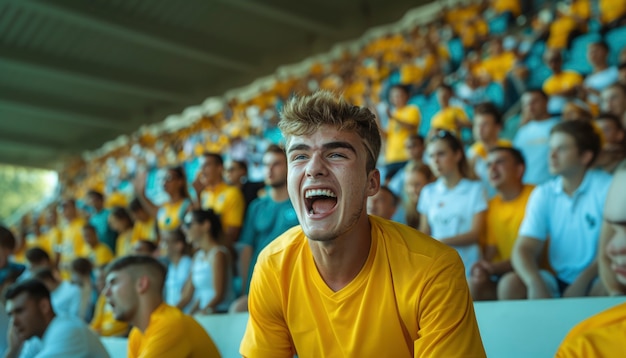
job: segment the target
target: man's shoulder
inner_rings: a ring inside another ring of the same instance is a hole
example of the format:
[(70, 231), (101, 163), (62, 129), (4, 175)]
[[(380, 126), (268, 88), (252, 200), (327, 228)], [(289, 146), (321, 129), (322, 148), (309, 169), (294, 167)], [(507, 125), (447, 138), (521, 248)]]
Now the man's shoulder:
[(263, 249), (259, 255), (257, 264), (262, 265), (267, 264), (271, 261), (281, 261), (288, 257), (292, 257), (294, 253), (299, 251), (303, 245), (307, 243), (305, 236), (300, 225), (298, 225), (289, 229), (272, 241)]
[(54, 342), (59, 339), (60, 336), (71, 336), (87, 334), (92, 334), (92, 332), (84, 322), (78, 318), (66, 315), (57, 315), (50, 323), (44, 336), (46, 343)]

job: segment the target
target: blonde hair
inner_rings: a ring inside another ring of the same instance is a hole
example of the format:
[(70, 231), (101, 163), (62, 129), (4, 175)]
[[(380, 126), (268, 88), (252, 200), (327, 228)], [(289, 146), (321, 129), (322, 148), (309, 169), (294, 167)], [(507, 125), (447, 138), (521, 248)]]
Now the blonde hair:
[(341, 131), (355, 132), (363, 141), (368, 153), (366, 168), (368, 173), (375, 168), (381, 145), (381, 137), (375, 116), (368, 108), (355, 106), (347, 102), (344, 98), (329, 91), (318, 91), (311, 95), (295, 97), (288, 101), (281, 112), (278, 126), (288, 142), (291, 136), (309, 135), (324, 125), (329, 125)]

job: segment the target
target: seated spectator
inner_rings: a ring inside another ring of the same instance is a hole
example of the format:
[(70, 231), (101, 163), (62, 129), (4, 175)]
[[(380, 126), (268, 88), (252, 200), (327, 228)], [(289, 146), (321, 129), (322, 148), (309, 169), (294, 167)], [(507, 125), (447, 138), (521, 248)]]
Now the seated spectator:
[(62, 241), (57, 247), (57, 257), (55, 260), (58, 264), (62, 279), (66, 280), (70, 280), (70, 269), (71, 261), (78, 256), (77, 255), (83, 251), (84, 241), (82, 234), (82, 229), (85, 224), (85, 220), (78, 215), (75, 200), (71, 199), (67, 199), (61, 205), (62, 211), (62, 215), (65, 221), (65, 225), (62, 230)]
[(453, 133), (460, 139), (461, 128), (471, 127), (471, 123), (468, 118), (464, 110), (460, 107), (452, 106), (450, 102), (453, 95), (452, 87), (441, 84), (437, 90), (437, 100), (441, 109), (432, 118), (430, 128), (430, 135), (432, 135), (439, 130), (445, 130)]
[(383, 128), (384, 137), (386, 138), (385, 155), (385, 180), (390, 179), (397, 172), (402, 169), (409, 159), (408, 153), (404, 149), (405, 144), (409, 136), (417, 132), (421, 119), (421, 113), (417, 106), (408, 104), (409, 96), (409, 91), (407, 87), (399, 85), (391, 87), (389, 94), (389, 102), (391, 106), (387, 113), (389, 120), (386, 128)]
[(268, 188), (266, 196), (255, 200), (248, 209), (241, 236), (240, 272), (242, 277), (242, 296), (234, 302), (229, 310), (238, 312), (247, 311), (247, 296), (249, 289), (249, 283), (260, 252), (271, 242), (291, 227), (298, 225), (297, 217), (288, 195), (287, 186), (287, 159), (284, 150), (278, 146), (272, 145), (266, 151), (263, 157), (263, 163), (265, 175), (264, 182)]
[[(598, 282), (594, 281), (597, 276), (596, 252), (600, 230), (603, 206), (611, 179), (610, 174), (589, 169), (600, 150), (600, 138), (590, 122), (577, 121), (561, 122), (550, 131), (550, 171), (556, 178), (536, 188), (531, 195), (526, 208), (526, 212), (513, 250), (512, 261), (514, 272), (504, 276), (499, 290), (500, 298), (505, 299), (541, 298), (586, 296), (600, 293)], [(555, 274), (539, 269), (539, 258), (549, 236), (549, 263)]]
[(29, 352), (38, 357), (66, 357), (89, 358), (108, 358), (109, 355), (97, 336), (89, 330), (87, 326), (77, 318), (65, 316), (57, 313), (51, 301), (51, 294), (45, 285), (38, 280), (30, 279), (13, 286), (7, 291), (6, 296), (7, 301), (6, 308), (8, 314), (11, 318), (9, 345), (4, 357), (7, 358), (20, 357), (20, 352), (25, 341), (35, 337), (41, 338), (41, 346), (38, 352)]
[(251, 182), (248, 178), (248, 168), (246, 163), (242, 161), (232, 160), (227, 165), (225, 168), (225, 179), (228, 184), (239, 188), (243, 195), (245, 202), (245, 209), (255, 199), (257, 198), (259, 193), (264, 187), (263, 182)]
[(607, 0), (598, 0), (600, 15), (600, 21), (602, 25), (601, 33), (605, 33), (609, 30), (616, 27), (622, 26), (626, 24), (626, 5), (623, 1)]
[(521, 100), (522, 104), (522, 110), (527, 112), (529, 116), (529, 121), (518, 129), (513, 141), (513, 146), (522, 152), (527, 164), (524, 179), (524, 183), (536, 185), (540, 184), (550, 179), (550, 173), (548, 169), (548, 164), (549, 150), (548, 141), (551, 129), (559, 122), (559, 118), (552, 118), (547, 111), (548, 96), (541, 90), (537, 89), (530, 89), (524, 93)]
[(117, 259), (108, 267), (104, 292), (113, 309), (114, 316), (117, 320), (126, 322), (133, 326), (128, 339), (128, 357), (172, 357), (207, 358), (220, 357), (217, 348), (203, 327), (193, 318), (184, 314), (178, 309), (164, 303), (162, 295), (166, 272), (166, 268), (156, 259), (146, 256), (130, 256)]
[(502, 85), (507, 75), (515, 66), (517, 60), (515, 54), (511, 51), (505, 51), (502, 38), (497, 37), (491, 40), (488, 46), (488, 55), (475, 70), (475, 74), (479, 76), (481, 83), (486, 84), (492, 82), (496, 82)]
[[(133, 224), (131, 238), (130, 242), (135, 242), (142, 239), (153, 241), (158, 241), (155, 219), (149, 215), (143, 207), (139, 199), (135, 198), (130, 203), (128, 208), (132, 217)], [(117, 245), (116, 247), (116, 255), (117, 253)]]
[(565, 121), (575, 120), (590, 121), (594, 118), (591, 112), (591, 109), (587, 103), (579, 99), (574, 99), (566, 102), (563, 108), (561, 116), (562, 120)]
[(16, 239), (12, 232), (7, 228), (3, 226), (0, 226), (0, 287), (7, 287), (23, 273), (27, 269), (24, 265), (13, 262), (10, 259), (15, 247)]
[(92, 272), (93, 266), (91, 261), (85, 258), (76, 258), (71, 265), (72, 278), (71, 282), (80, 288), (80, 303), (78, 313), (78, 317), (82, 319), (86, 322), (90, 322), (93, 316), (94, 308), (98, 295), (96, 291), (92, 276)]
[(622, 126), (626, 128), (626, 86), (618, 83), (616, 83), (604, 89), (601, 94), (601, 103), (600, 107), (602, 112), (614, 115), (618, 117), (622, 121)]
[(409, 155), (409, 160), (403, 169), (398, 171), (391, 179), (388, 184), (389, 189), (397, 196), (401, 196), (403, 194), (405, 178), (408, 172), (411, 171), (413, 166), (419, 165), (423, 164), (423, 160), (425, 147), (424, 138), (418, 134), (414, 134), (407, 138), (405, 145), (405, 149)]
[(495, 195), (495, 189), (491, 186), (489, 181), (486, 160), (489, 151), (496, 147), (511, 147), (512, 145), (510, 141), (498, 138), (503, 125), (501, 113), (493, 103), (488, 102), (476, 106), (474, 109), (473, 133), (475, 142), (468, 150), (468, 161), (470, 167), (486, 188), (488, 197)]
[(168, 200), (160, 206), (153, 203), (146, 195), (145, 191), (147, 178), (140, 176), (136, 177), (134, 184), (135, 192), (144, 209), (151, 217), (156, 218), (157, 226), (158, 230), (172, 230), (179, 227), (183, 223), (183, 219), (185, 215), (191, 207), (191, 200), (187, 188), (187, 182), (184, 170), (181, 166), (167, 168), (166, 174), (163, 179), (163, 191), (167, 194)]
[(197, 198), (196, 208), (209, 209), (213, 210), (215, 214), (219, 215), (224, 234), (224, 243), (231, 251), (234, 257), (234, 243), (238, 240), (243, 222), (245, 213), (245, 200), (240, 190), (233, 186), (227, 184), (223, 178), (223, 159), (221, 155), (217, 153), (203, 153), (203, 163), (196, 179), (193, 183)]
[(470, 171), (461, 142), (452, 133), (445, 131), (440, 131), (427, 143), (427, 150), (430, 159), (429, 164), (433, 172), (438, 178), (436, 182), (426, 185), (421, 192), (417, 209), (420, 214), (420, 231), (456, 249), (463, 260), (466, 270), (466, 275), (469, 277), (471, 267), (479, 260), (480, 255), (478, 243), (479, 239), (483, 233), (485, 212), (487, 208), (486, 194), (480, 182), (470, 180)]
[(109, 219), (110, 210), (104, 207), (105, 199), (103, 194), (95, 190), (91, 190), (87, 192), (86, 201), (90, 209), (89, 224), (95, 228), (98, 239), (103, 243), (108, 246), (110, 250), (115, 250), (115, 241), (117, 236), (114, 230), (110, 227), (108, 219)]
[(368, 197), (367, 202), (367, 206), (366, 210), (369, 215), (375, 215), (388, 220), (391, 220), (395, 213), (398, 207), (399, 199), (389, 188), (385, 186), (381, 186), (379, 191), (375, 195)]
[(188, 247), (184, 233), (179, 229), (171, 231), (167, 231), (163, 233), (160, 245), (168, 261), (168, 268), (165, 283), (164, 299), (168, 305), (175, 306), (184, 311), (184, 307), (178, 305), (181, 300), (181, 295), (183, 288), (189, 277), (191, 272), (192, 258), (187, 254)]
[(587, 101), (593, 104), (598, 105), (600, 101), (599, 97), (602, 90), (617, 81), (618, 77), (618, 69), (614, 66), (609, 66), (608, 61), (609, 48), (607, 44), (602, 41), (592, 43), (588, 46), (587, 55), (587, 59), (592, 67), (592, 73), (587, 76), (584, 81), (583, 86), (587, 93)]
[(510, 258), (514, 243), (517, 238), (518, 230), (524, 216), (527, 201), (534, 187), (522, 183), (525, 167), (525, 162), (521, 152), (514, 148), (508, 147), (495, 147), (490, 150), (487, 158), (488, 176), (491, 186), (496, 189), (497, 195), (489, 201), (485, 222), (485, 228), (484, 245), (482, 259), (475, 264), (471, 269), (470, 289), (474, 300), (497, 300), (497, 288), (499, 279), (508, 272), (512, 271)]
[(80, 302), (80, 287), (68, 281), (58, 279), (51, 269), (41, 269), (34, 274), (32, 277), (44, 283), (50, 293), (50, 299), (55, 312), (62, 315), (68, 315), (74, 317), (80, 318)]
[(184, 228), (188, 239), (197, 251), (194, 255), (191, 270), (191, 274), (184, 287), (179, 307), (184, 307), (191, 303), (190, 314), (209, 314), (226, 312), (235, 298), (232, 275), (233, 259), (231, 254), (227, 247), (222, 244), (223, 234), (219, 217), (211, 210), (194, 210), (186, 219)]
[(119, 321), (114, 318), (113, 308), (107, 301), (104, 290), (106, 275), (106, 265), (95, 269), (95, 284), (97, 292), (99, 293), (94, 310), (94, 316), (89, 326), (95, 332), (99, 335), (105, 337), (113, 336), (122, 337), (127, 336), (130, 328), (128, 323)]
[(556, 18), (551, 23), (549, 27), (549, 35), (546, 44), (550, 49), (561, 50), (570, 47), (572, 39), (586, 31), (587, 26), (587, 22), (591, 14), (591, 6), (589, 0), (574, 0), (568, 5), (558, 5), (556, 11)]
[[(599, 267), (600, 275), (605, 286), (612, 295), (626, 295), (626, 278), (624, 266), (626, 255), (626, 186), (626, 171), (619, 171), (615, 175), (607, 196), (607, 201), (604, 207), (603, 231), (599, 247)], [(626, 341), (626, 302), (595, 315), (579, 324), (570, 331), (561, 344), (556, 354), (556, 358), (577, 357), (606, 357), (619, 356), (624, 350), (623, 342)]]
[(410, 169), (406, 175), (406, 179), (404, 183), (404, 190), (401, 197), (404, 198), (401, 205), (394, 216), (393, 220), (407, 225), (417, 230), (420, 226), (420, 216), (417, 207), (422, 189), (427, 185), (435, 181), (435, 177), (429, 167), (425, 164), (418, 164), (410, 167)]
[(605, 113), (598, 116), (593, 123), (600, 129), (603, 136), (603, 146), (601, 151), (593, 166), (612, 174), (617, 170), (624, 168), (626, 170), (626, 132), (619, 118), (613, 114)]
[(574, 98), (583, 82), (583, 77), (578, 73), (574, 71), (562, 69), (563, 60), (560, 50), (553, 50), (547, 49), (544, 54), (544, 61), (552, 72), (552, 75), (545, 80), (542, 87), (543, 91), (549, 96), (548, 107), (549, 114), (557, 115), (561, 113), (566, 102), (570, 99)]
[(29, 249), (26, 251), (27, 269), (20, 277), (20, 281), (25, 280), (32, 277), (34, 273), (41, 269), (54, 269), (50, 257), (47, 252), (42, 249), (38, 247)]
[(145, 240), (140, 240), (134, 243), (129, 254), (132, 255), (142, 255), (155, 257), (158, 256), (158, 246), (153, 241)]
[(99, 266), (105, 265), (113, 259), (114, 255), (110, 248), (99, 240), (95, 227), (88, 224), (83, 227), (83, 236), (86, 244), (83, 248), (83, 252), (79, 255), (87, 258), (91, 261), (92, 265)]
[(125, 208), (119, 207), (114, 207), (111, 211), (109, 219), (111, 226), (118, 233), (118, 237), (116, 240), (115, 256), (119, 257), (127, 255), (131, 253), (132, 247), (136, 241), (144, 239), (140, 237), (134, 237), (134, 223), (129, 213)]

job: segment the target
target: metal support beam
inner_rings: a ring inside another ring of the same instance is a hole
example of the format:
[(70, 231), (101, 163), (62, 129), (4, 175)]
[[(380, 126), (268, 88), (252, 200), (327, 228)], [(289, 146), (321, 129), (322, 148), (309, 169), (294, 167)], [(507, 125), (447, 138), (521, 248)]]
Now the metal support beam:
[(338, 30), (327, 24), (319, 22), (298, 14), (266, 4), (264, 1), (246, 0), (220, 0), (225, 4), (235, 7), (241, 10), (247, 11), (267, 18), (274, 21), (300, 29), (309, 31), (318, 34), (331, 37), (337, 34)]
[(253, 72), (251, 65), (217, 53), (213, 53), (203, 48), (208, 43), (215, 45), (218, 41), (209, 41), (204, 37), (200, 44), (192, 39), (199, 37), (180, 33), (180, 30), (173, 28), (168, 29), (161, 26), (150, 25), (148, 21), (141, 22), (136, 19), (128, 19), (111, 9), (98, 8), (96, 3), (79, 0), (50, 1), (46, 0), (13, 0), (14, 4), (27, 9), (37, 11), (47, 16), (55, 17), (88, 28), (133, 42), (141, 46), (147, 46), (194, 60), (232, 70), (243, 72)]

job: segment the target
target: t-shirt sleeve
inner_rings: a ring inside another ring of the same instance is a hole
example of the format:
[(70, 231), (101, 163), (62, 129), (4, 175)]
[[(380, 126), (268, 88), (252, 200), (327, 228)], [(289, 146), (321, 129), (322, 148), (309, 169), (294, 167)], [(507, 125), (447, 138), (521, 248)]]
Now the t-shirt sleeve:
[(250, 283), (249, 304), (249, 318), (245, 333), (240, 346), (240, 353), (245, 357), (293, 357), (295, 353), (288, 328), (284, 318), (280, 300), (280, 294), (270, 290), (277, 290), (279, 284), (273, 271), (266, 260), (260, 259), (255, 269)]
[(35, 357), (36, 358), (78, 357), (84, 356), (88, 352), (92, 350), (87, 346), (89, 341), (86, 335), (88, 331), (87, 327), (82, 328), (74, 325), (65, 325), (64, 323), (63, 327), (56, 327), (54, 336), (49, 337), (52, 339), (44, 339), (43, 347)]
[[(163, 318), (151, 323), (149, 328), (142, 337), (134, 331), (129, 338), (129, 357), (145, 358), (152, 357), (187, 357), (191, 352), (191, 346), (186, 338), (189, 333), (187, 331), (180, 320), (169, 320)], [(139, 352), (139, 347), (143, 348)]]
[(519, 237), (523, 236), (532, 238), (543, 241), (546, 241), (549, 231), (549, 219), (548, 200), (546, 192), (550, 188), (544, 187), (539, 187), (534, 189), (529, 198), (526, 208), (525, 215), (519, 230)]
[(419, 197), (417, 208), (418, 213), (422, 214), (423, 215), (427, 215), (428, 213), (428, 209), (431, 204), (431, 197), (430, 193), (431, 189), (431, 185), (430, 184), (425, 187), (422, 190)]
[(227, 196), (225, 205), (221, 215), (223, 216), (223, 221), (226, 226), (235, 227), (241, 227), (243, 223), (245, 206), (245, 201), (243, 195), (240, 190), (236, 188), (231, 188), (234, 190), (229, 190)]
[(435, 260), (430, 267), (426, 285), (421, 295), (417, 310), (417, 317), (419, 326), (417, 334), (418, 338), (414, 342), (414, 357), (486, 357), (479, 331), (472, 301), (465, 277), (465, 270), (462, 262), (456, 251), (449, 251)]

